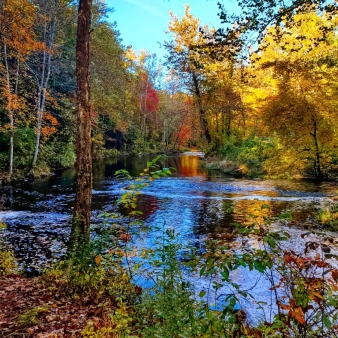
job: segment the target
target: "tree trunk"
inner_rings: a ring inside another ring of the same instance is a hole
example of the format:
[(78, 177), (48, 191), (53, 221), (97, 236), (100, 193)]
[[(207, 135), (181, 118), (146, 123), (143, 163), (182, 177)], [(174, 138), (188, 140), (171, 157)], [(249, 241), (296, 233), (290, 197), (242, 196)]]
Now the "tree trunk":
[(76, 174), (77, 178), (76, 183), (76, 194), (74, 210), (70, 240), (67, 252), (74, 253), (83, 248), (83, 244), (89, 243), (92, 190), (92, 165), (91, 142), (91, 115), (89, 74), (90, 62), (90, 32), (91, 16), (92, 0), (79, 0), (76, 54), (77, 103), (77, 128), (76, 151), (77, 156), (76, 169)]
[(195, 74), (192, 74), (193, 81), (194, 85), (195, 92), (197, 99), (200, 116), (202, 127), (205, 137), (209, 145), (211, 142), (211, 138), (208, 126), (204, 109), (203, 110), (202, 100), (197, 78)]
[(320, 154), (317, 136), (317, 126), (315, 118), (312, 119), (313, 125), (313, 133), (310, 133), (314, 140), (315, 148), (315, 152), (314, 169), (314, 173), (316, 178), (321, 178), (322, 176), (320, 161)]
[(7, 108), (8, 114), (10, 121), (10, 155), (9, 172), (10, 176), (11, 176), (13, 172), (13, 168), (14, 146), (14, 118), (12, 106), (12, 93), (11, 89), (10, 80), (9, 67), (8, 63), (7, 46), (5, 42), (4, 45), (4, 57), (6, 76), (7, 98)]
[(55, 0), (55, 7), (53, 11), (49, 33), (48, 42), (48, 53), (46, 49), (47, 41), (47, 18), (45, 18), (44, 36), (44, 40), (45, 48), (43, 51), (42, 63), (41, 80), (39, 84), (38, 92), (37, 115), (36, 140), (35, 144), (35, 148), (32, 162), (31, 169), (33, 169), (37, 161), (40, 143), (43, 116), (49, 79), (51, 74), (51, 56), (54, 44), (54, 39), (56, 27), (55, 11), (59, 0)]
[(17, 103), (18, 86), (19, 74), (19, 69), (20, 63), (17, 57), (17, 64), (15, 77), (14, 90), (14, 96), (12, 95), (9, 66), (8, 63), (8, 59), (7, 46), (4, 42), (4, 59), (5, 63), (6, 81), (6, 85), (8, 93), (7, 94), (7, 108), (8, 114), (10, 121), (10, 154), (9, 173), (11, 177), (13, 173), (14, 151), (14, 136), (15, 132), (14, 123), (14, 114), (16, 109)]
[(231, 108), (229, 107), (228, 109), (227, 120), (226, 133), (229, 138), (231, 135), (231, 123), (232, 119)]

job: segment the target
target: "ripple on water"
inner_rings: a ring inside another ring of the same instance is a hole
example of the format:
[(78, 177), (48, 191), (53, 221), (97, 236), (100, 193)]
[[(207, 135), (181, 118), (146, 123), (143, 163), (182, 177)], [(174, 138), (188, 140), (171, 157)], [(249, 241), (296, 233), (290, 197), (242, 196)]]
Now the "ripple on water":
[[(158, 179), (142, 191), (139, 201), (139, 209), (144, 213), (142, 217), (148, 227), (165, 225), (176, 230), (183, 242), (191, 240), (195, 243), (201, 243), (207, 234), (227, 232), (233, 222), (244, 222), (246, 212), (264, 203), (268, 204), (274, 214), (290, 209), (300, 201), (304, 202), (302, 207), (305, 212), (293, 213), (303, 221), (311, 211), (312, 205), (326, 199), (336, 188), (336, 184), (306, 182), (274, 181), (235, 179), (220, 175), (213, 177), (199, 165), (198, 158), (201, 154), (193, 153), (182, 156), (170, 157), (165, 165), (169, 167), (174, 166), (178, 171), (171, 177)], [(74, 177), (72, 172), (66, 171), (47, 179), (36, 183), (24, 184), (5, 191), (7, 208), (15, 211), (0, 212), (0, 218), (8, 224), (5, 234), (23, 265), (31, 269), (44, 265), (47, 261), (55, 259), (64, 253), (66, 241), (69, 235), (69, 220), (71, 216), (74, 197)], [(114, 172), (119, 169), (126, 169), (137, 174), (142, 171), (151, 157), (142, 156), (109, 160), (103, 163), (94, 163), (93, 198), (93, 216), (103, 211), (116, 211), (115, 201), (124, 192), (128, 190), (128, 181), (114, 178)], [(145, 241), (151, 246), (156, 232)], [(228, 212), (229, 202), (234, 203), (234, 212)], [(94, 218), (94, 223), (100, 223), (99, 219)]]
[(55, 261), (64, 255), (66, 251), (66, 244), (70, 233), (69, 218), (69, 214), (50, 212), (27, 212), (21, 211), (15, 212), (0, 212), (0, 218), (7, 226), (3, 233), (7, 243), (13, 249), (15, 254), (19, 261), (21, 267), (29, 274), (34, 274), (38, 272), (48, 263)]

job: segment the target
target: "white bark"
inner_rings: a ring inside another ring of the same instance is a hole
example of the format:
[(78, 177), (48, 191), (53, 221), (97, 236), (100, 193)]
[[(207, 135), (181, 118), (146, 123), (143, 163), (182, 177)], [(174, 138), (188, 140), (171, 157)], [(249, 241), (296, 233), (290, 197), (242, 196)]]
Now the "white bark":
[(13, 171), (14, 146), (14, 119), (12, 107), (12, 96), (10, 82), (10, 78), (8, 62), (7, 47), (6, 43), (4, 43), (4, 58), (6, 74), (6, 83), (8, 95), (7, 93), (7, 108), (8, 114), (10, 121), (10, 157), (9, 170), (9, 174), (12, 175)]
[[(55, 30), (56, 28), (55, 8), (54, 7), (52, 14), (51, 23), (50, 25), (48, 39), (47, 36), (48, 29), (46, 20), (45, 18), (44, 33), (44, 41), (45, 49), (43, 50), (42, 61), (41, 78), (38, 87), (37, 115), (36, 138), (34, 154), (31, 166), (31, 169), (33, 169), (36, 163), (38, 156), (40, 144), (42, 124), (47, 92), (49, 79), (50, 79), (51, 71), (52, 52), (54, 45)], [(55, 7), (57, 6), (59, 0), (55, 0)], [(46, 6), (47, 0), (46, 0), (45, 4)]]

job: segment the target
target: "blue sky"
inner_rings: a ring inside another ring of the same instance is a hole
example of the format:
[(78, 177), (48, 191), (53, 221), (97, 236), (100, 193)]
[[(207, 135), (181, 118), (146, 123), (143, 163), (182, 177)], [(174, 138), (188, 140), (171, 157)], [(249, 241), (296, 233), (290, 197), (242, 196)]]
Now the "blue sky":
[(123, 40), (123, 45), (132, 45), (134, 50), (138, 50), (145, 49), (152, 53), (156, 53), (158, 57), (162, 59), (165, 53), (164, 49), (160, 47), (158, 42), (162, 43), (165, 40), (170, 40), (170, 36), (164, 32), (167, 30), (167, 25), (170, 18), (168, 11), (171, 10), (180, 17), (182, 17), (184, 5), (189, 3), (193, 15), (199, 17), (202, 25), (207, 24), (211, 27), (220, 28), (221, 24), (217, 14), (219, 12), (217, 4), (218, 0), (123, 0), (106, 0), (107, 5), (114, 8), (115, 12), (110, 15), (110, 20), (117, 22), (117, 26)]

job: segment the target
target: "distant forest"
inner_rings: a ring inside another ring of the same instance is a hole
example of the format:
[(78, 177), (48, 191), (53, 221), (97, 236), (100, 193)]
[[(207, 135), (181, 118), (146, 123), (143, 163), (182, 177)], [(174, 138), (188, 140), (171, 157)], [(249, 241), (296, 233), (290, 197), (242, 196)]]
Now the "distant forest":
[[(335, 33), (338, 18), (335, 14), (309, 10), (292, 16), (293, 23), (281, 20), (277, 26), (269, 26), (256, 42), (238, 52), (238, 45), (231, 43), (220, 35), (221, 31), (202, 25), (199, 18), (193, 16), (187, 4), (182, 18), (172, 13), (168, 24), (169, 40), (164, 42), (168, 54), (164, 63), (149, 51), (135, 51), (124, 45), (119, 36), (118, 23), (108, 22), (109, 10), (103, 1), (94, 1), (92, 18), (90, 75), (91, 99), (92, 152), (95, 159), (116, 155), (121, 151), (131, 153), (164, 151), (168, 149), (186, 149), (194, 147), (228, 160), (228, 166), (241, 168), (243, 174), (278, 176), (305, 176), (320, 177), (336, 175), (338, 167), (337, 138), (337, 37)], [(0, 26), (0, 172), (15, 177), (29, 173), (36, 177), (47, 174), (56, 169), (72, 166), (75, 161), (76, 114), (75, 109), (76, 84), (75, 77), (75, 57), (77, 10), (76, 3), (65, 0), (1, 0)], [(240, 37), (240, 32), (233, 32), (235, 40)]]

